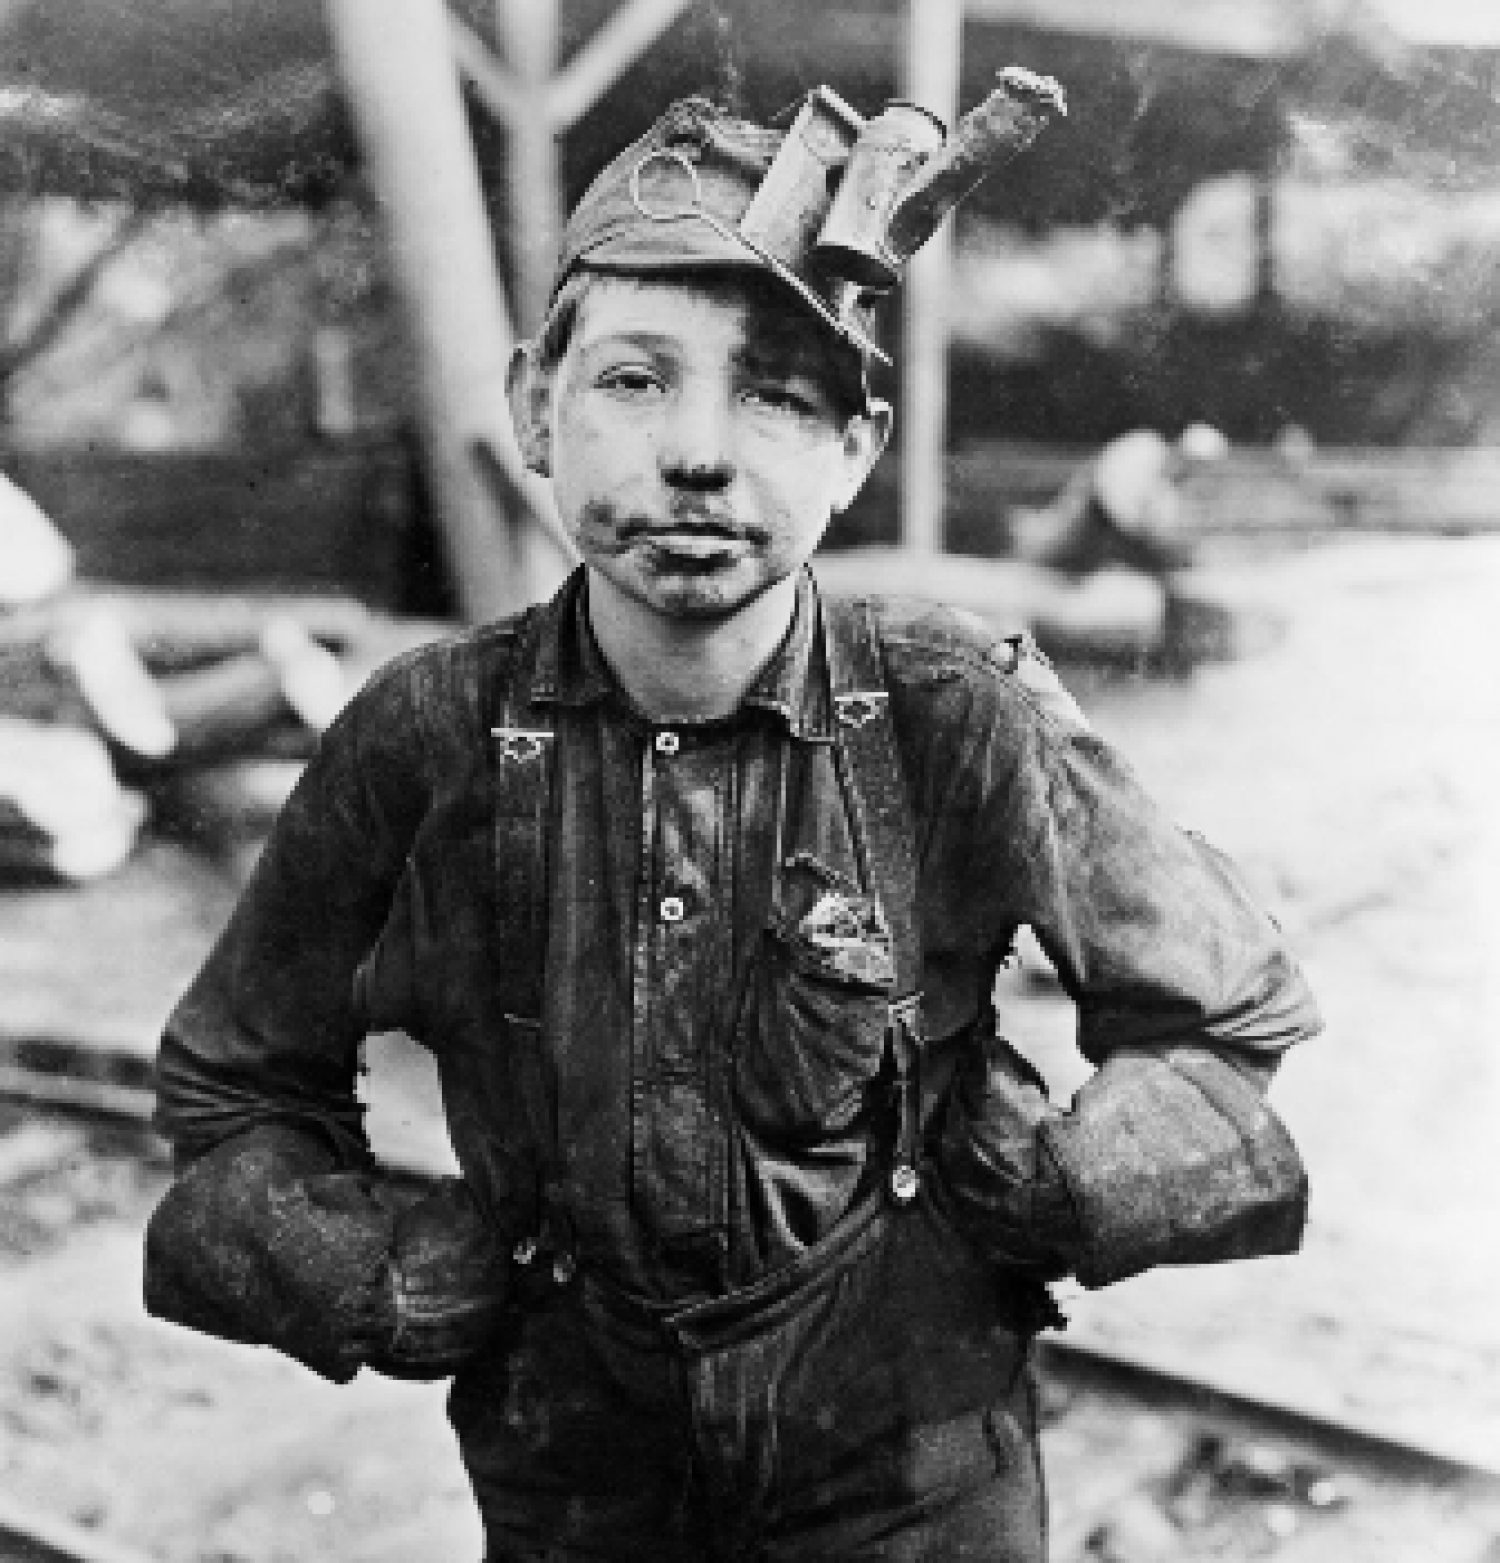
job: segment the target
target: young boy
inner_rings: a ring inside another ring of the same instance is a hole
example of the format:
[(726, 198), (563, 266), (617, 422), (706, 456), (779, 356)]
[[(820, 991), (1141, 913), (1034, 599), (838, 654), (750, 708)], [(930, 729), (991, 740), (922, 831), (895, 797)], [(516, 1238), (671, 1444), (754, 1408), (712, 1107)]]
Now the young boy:
[[(148, 1304), (182, 1323), (281, 1349), (335, 1380), (377, 1370), (454, 1380), (449, 1409), (484, 1520), (489, 1558), (1041, 1559), (1045, 1529), (1028, 1346), (1052, 1314), (1044, 1283), (1070, 1273), (1095, 1287), (1145, 1268), (1294, 1249), (1304, 1220), (1305, 1178), (1262, 1093), (1282, 1051), (1317, 1028), (1311, 999), (1280, 937), (1215, 851), (1167, 823), (1033, 651), (932, 606), (824, 600), (806, 566), (833, 515), (851, 502), (886, 443), (891, 415), (866, 389), (863, 302), (812, 254), (838, 161), (775, 240), (747, 242), (745, 213), (789, 139), (688, 100), (603, 171), (569, 221), (550, 319), (512, 368), (512, 408), (525, 461), (548, 477), (584, 564), (548, 605), (399, 660), (374, 678), (325, 737), (224, 936), (169, 1023), (160, 1058), (161, 1119), (181, 1168), (148, 1233)], [(361, 1036), (403, 1027), (435, 1053), (462, 1177), (417, 1200), (396, 1196), (369, 1161), (353, 1087)], [(1079, 1007), (1080, 1045), (1099, 1070), (1064, 1113), (996, 1030), (992, 982), (1021, 925), (1032, 927)]]

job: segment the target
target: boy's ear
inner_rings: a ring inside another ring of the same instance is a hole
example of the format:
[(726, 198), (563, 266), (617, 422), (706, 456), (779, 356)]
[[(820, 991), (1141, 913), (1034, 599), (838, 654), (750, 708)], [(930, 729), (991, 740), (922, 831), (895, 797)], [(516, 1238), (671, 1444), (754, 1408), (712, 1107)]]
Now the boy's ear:
[(844, 478), (834, 502), (834, 513), (842, 514), (857, 496), (887, 445), (893, 427), (893, 412), (889, 404), (877, 398), (870, 398), (866, 410), (849, 419), (843, 432)]
[(513, 351), (507, 371), (506, 390), (515, 436), (526, 468), (544, 477), (551, 477), (551, 402), (552, 374), (538, 365), (534, 343), (520, 343)]

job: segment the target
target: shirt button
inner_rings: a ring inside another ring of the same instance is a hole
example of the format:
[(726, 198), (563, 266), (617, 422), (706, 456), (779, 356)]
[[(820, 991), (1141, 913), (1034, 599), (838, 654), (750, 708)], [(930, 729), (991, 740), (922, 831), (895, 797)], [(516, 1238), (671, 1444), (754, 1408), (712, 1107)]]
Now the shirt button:
[(661, 900), (659, 908), (660, 918), (667, 923), (675, 923), (681, 921), (685, 914), (685, 907), (683, 899), (677, 896), (667, 896)]
[(657, 752), (665, 756), (671, 756), (677, 754), (680, 748), (680, 737), (675, 731), (663, 730), (655, 736), (655, 747)]

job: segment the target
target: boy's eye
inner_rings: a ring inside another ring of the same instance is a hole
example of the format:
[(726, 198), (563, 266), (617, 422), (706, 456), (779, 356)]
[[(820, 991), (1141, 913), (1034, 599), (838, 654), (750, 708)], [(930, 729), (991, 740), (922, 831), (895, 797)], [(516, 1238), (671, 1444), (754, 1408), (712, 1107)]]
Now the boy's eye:
[(599, 388), (617, 395), (631, 398), (651, 395), (663, 389), (663, 382), (660, 376), (648, 368), (633, 365), (615, 367), (604, 371), (598, 376), (596, 382)]
[(748, 401), (774, 411), (804, 418), (813, 418), (819, 416), (823, 409), (820, 401), (812, 395), (794, 386), (762, 383), (748, 387), (744, 393)]

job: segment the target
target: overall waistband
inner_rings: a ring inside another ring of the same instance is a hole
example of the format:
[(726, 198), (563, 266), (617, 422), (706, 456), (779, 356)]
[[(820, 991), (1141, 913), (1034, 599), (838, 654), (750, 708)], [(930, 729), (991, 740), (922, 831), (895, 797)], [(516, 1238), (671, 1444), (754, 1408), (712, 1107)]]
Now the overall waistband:
[(670, 1343), (686, 1351), (707, 1352), (737, 1345), (778, 1325), (835, 1282), (847, 1266), (877, 1248), (891, 1220), (900, 1218), (880, 1191), (872, 1192), (844, 1215), (825, 1236), (793, 1260), (756, 1282), (726, 1295), (685, 1305), (659, 1302), (622, 1291), (590, 1272), (581, 1276), (584, 1302), (613, 1325), (649, 1344)]

